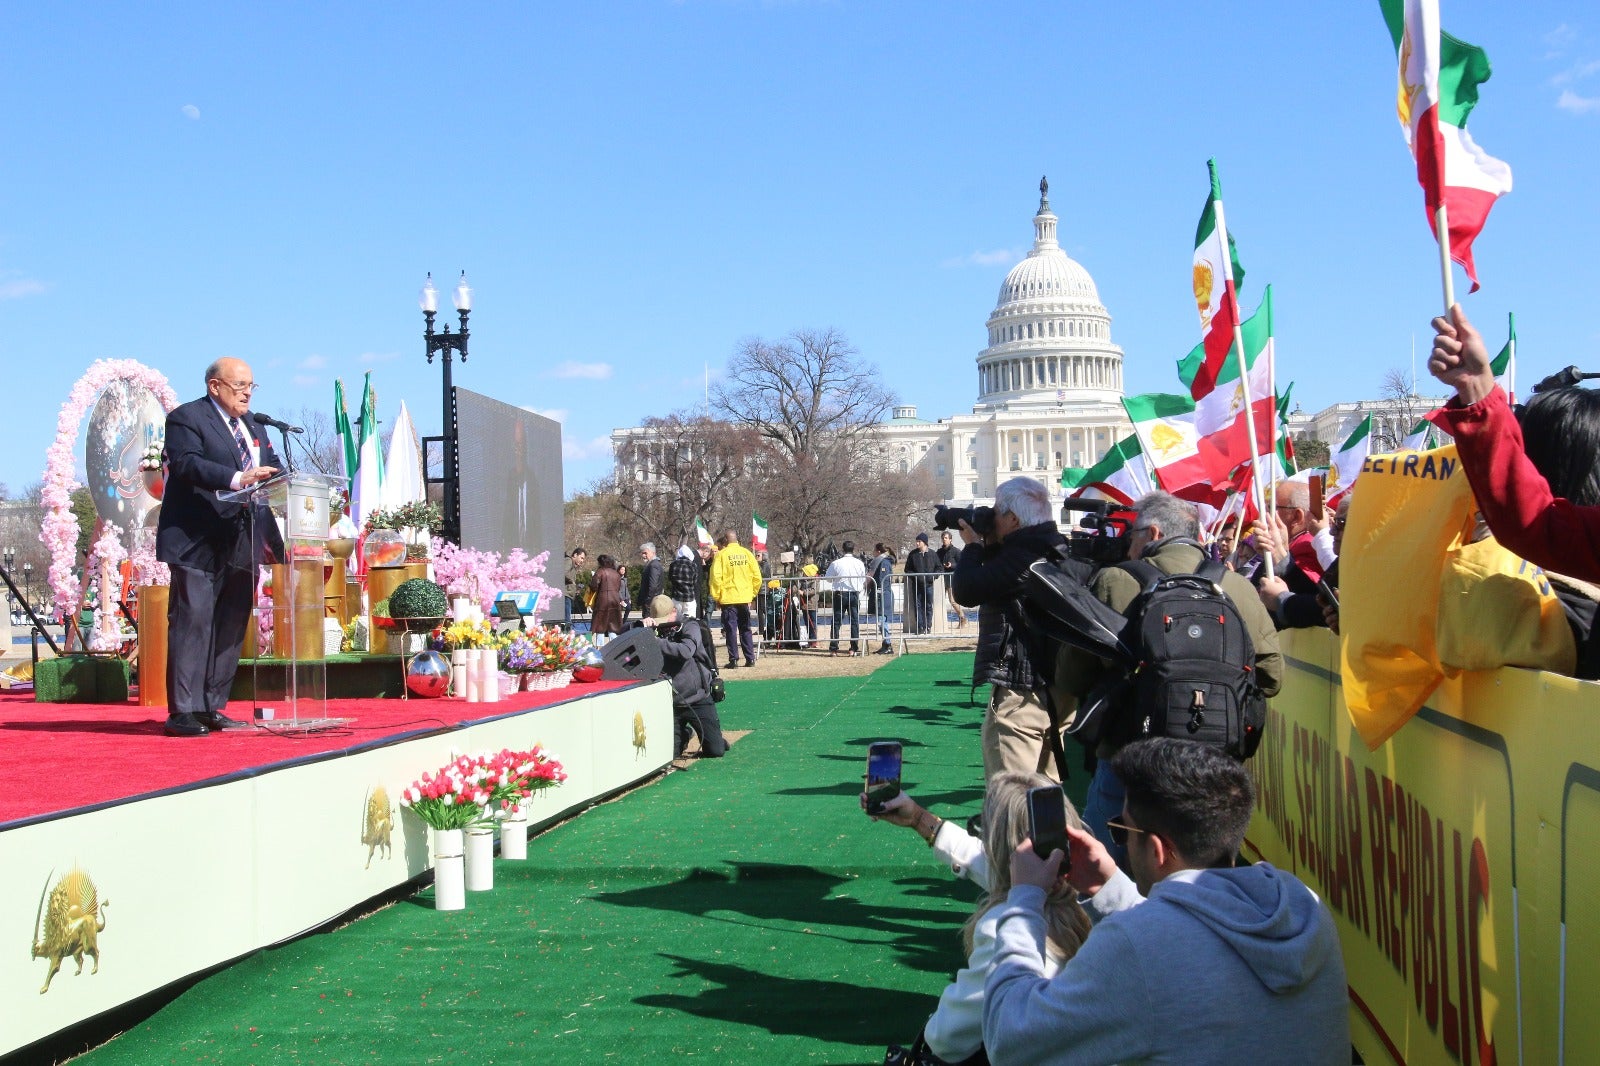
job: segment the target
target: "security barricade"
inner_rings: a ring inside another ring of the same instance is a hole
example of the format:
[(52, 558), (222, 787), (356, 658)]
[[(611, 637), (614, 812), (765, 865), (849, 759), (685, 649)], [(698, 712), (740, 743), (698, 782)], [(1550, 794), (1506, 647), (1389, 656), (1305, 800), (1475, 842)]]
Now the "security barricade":
[[(861, 650), (869, 652), (887, 646), (902, 650), (913, 641), (976, 636), (976, 610), (957, 606), (950, 597), (946, 575), (927, 578), (896, 573), (886, 593), (871, 582), (856, 598), (857, 628)], [(835, 607), (839, 606), (838, 650), (848, 650), (850, 624), (844, 599), (836, 596), (831, 581), (820, 575), (771, 577), (752, 609), (752, 629), (759, 627), (760, 645), (766, 650), (793, 650), (817, 648), (834, 643)]]

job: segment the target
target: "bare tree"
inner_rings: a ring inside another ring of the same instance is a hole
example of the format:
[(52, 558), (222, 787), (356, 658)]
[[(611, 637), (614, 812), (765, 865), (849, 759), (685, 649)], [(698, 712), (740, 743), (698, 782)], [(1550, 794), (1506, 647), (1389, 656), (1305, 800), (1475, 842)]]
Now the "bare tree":
[(1414, 379), (1408, 371), (1398, 368), (1393, 368), (1385, 372), (1380, 392), (1385, 410), (1375, 416), (1371, 430), (1373, 452), (1396, 450), (1428, 409), (1426, 403), (1416, 392)]
[(754, 432), (761, 445), (751, 464), (757, 490), (751, 493), (753, 508), (764, 513), (778, 538), (812, 551), (847, 535), (897, 535), (933, 490), (924, 477), (890, 471), (877, 428), (896, 400), (875, 367), (865, 362), (839, 331), (832, 329), (800, 330), (778, 342), (744, 341), (711, 398), (711, 412), (728, 422)]
[(297, 453), (304, 462), (318, 473), (333, 476), (345, 476), (345, 459), (343, 443), (338, 434), (332, 417), (321, 408), (302, 407), (298, 413), (297, 424), (304, 428), (305, 433), (297, 439)]
[(647, 434), (626, 446), (632, 453), (619, 457), (618, 470), (595, 486), (595, 495), (609, 497), (620, 512), (606, 523), (618, 534), (671, 544), (690, 539), (697, 516), (714, 525), (725, 523), (736, 506), (734, 486), (749, 470), (761, 444), (758, 434), (752, 429), (689, 411), (678, 411), (663, 417), (648, 418), (642, 423)]

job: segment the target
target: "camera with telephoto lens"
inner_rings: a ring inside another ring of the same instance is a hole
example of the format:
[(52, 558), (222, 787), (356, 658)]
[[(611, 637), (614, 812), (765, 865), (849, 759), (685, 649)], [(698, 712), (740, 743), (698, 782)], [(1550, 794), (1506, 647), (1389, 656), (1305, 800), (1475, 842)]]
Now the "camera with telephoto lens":
[(959, 529), (960, 521), (965, 521), (972, 530), (981, 536), (987, 536), (995, 530), (996, 512), (993, 507), (969, 505), (961, 508), (948, 504), (941, 504), (936, 507), (934, 514), (934, 529), (940, 531)]
[[(1115, 565), (1127, 560), (1132, 519), (1131, 513), (1119, 507), (1112, 501), (1101, 499), (1066, 499), (1062, 505), (1062, 523), (1067, 540), (1068, 556), (1100, 566)], [(1082, 518), (1076, 517), (1075, 512), (1082, 512)]]

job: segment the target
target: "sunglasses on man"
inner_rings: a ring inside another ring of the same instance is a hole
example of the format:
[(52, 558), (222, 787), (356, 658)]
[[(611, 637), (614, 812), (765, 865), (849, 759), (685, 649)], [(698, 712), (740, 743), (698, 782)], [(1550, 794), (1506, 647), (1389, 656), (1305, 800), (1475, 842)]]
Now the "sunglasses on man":
[(1148, 834), (1148, 831), (1113, 820), (1107, 820), (1107, 825), (1112, 842), (1119, 847), (1127, 847), (1130, 833)]

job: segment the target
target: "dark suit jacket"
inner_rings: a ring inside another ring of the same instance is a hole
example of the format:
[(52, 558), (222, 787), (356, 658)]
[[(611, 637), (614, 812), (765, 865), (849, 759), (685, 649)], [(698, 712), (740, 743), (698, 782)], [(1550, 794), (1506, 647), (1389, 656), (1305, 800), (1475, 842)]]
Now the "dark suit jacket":
[[(159, 516), (156, 554), (160, 561), (216, 573), (230, 565), (249, 568), (262, 554), (250, 552), (248, 512), (243, 504), (218, 501), (216, 491), (229, 489), (233, 475), (243, 469), (234, 438), (225, 420), (208, 396), (180, 405), (167, 415), (165, 445), (169, 474)], [(261, 466), (282, 467), (264, 431), (248, 415), (239, 423), (242, 431), (259, 445)], [(275, 556), (281, 558), (282, 547), (276, 526), (265, 508), (256, 508), (257, 544), (264, 542)]]

